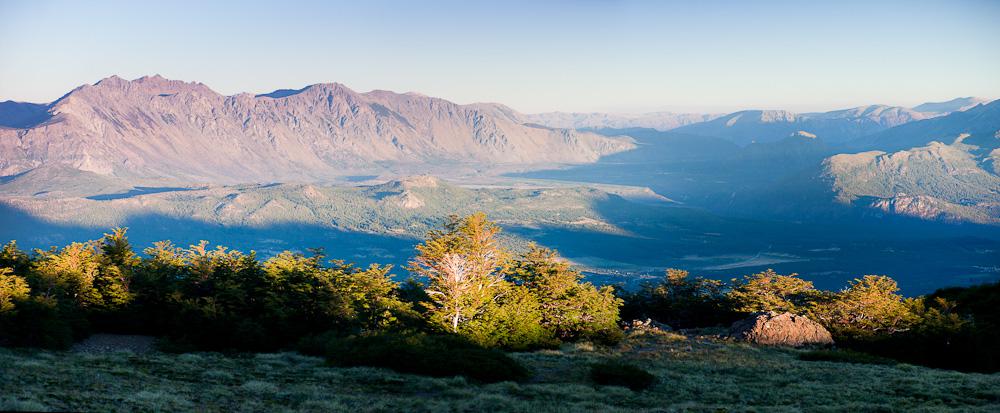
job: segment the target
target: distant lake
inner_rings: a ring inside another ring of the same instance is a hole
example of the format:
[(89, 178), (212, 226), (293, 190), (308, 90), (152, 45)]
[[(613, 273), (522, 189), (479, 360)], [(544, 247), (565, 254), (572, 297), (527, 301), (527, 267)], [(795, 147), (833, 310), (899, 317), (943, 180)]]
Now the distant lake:
[(362, 182), (374, 179), (379, 177), (376, 175), (355, 175), (353, 176), (349, 176), (343, 177), (347, 180), (346, 181), (354, 183), (358, 182)]

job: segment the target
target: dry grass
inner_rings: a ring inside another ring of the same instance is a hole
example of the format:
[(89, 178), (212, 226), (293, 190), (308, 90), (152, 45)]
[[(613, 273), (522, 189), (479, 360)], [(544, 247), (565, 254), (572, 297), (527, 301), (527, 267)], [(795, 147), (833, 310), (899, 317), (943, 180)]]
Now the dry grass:
[[(1000, 375), (969, 374), (903, 365), (871, 365), (798, 360), (798, 351), (761, 348), (665, 333), (632, 336), (616, 350), (580, 344), (559, 349), (513, 355), (535, 371), (532, 379), (525, 383), (470, 384), (462, 378), (434, 378), (406, 375), (375, 368), (333, 368), (324, 366), (321, 359), (288, 353), (236, 357), (213, 354), (87, 354), (0, 350), (0, 410), (169, 411), (560, 411), (937, 411), (941, 410), (1000, 411)], [(590, 363), (619, 358), (640, 365), (657, 376), (659, 382), (647, 391), (633, 392), (625, 388), (596, 386), (588, 380)]]

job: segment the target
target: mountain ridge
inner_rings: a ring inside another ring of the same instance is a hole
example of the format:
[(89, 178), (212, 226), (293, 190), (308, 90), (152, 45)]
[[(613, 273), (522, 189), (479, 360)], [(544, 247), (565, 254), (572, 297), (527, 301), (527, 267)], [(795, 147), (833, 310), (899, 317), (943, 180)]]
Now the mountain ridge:
[(284, 94), (265, 96), (242, 93), (224, 97), (201, 83), (169, 80), (157, 75), (126, 80), (114, 75), (91, 85), (80, 86), (48, 106), (49, 121), (26, 128), (0, 130), (0, 175), (13, 175), (46, 164), (64, 164), (103, 175), (146, 178), (172, 177), (187, 180), (227, 182), (327, 179), (357, 171), (380, 170), (387, 164), (475, 163), (489, 165), (570, 164), (592, 162), (601, 156), (633, 148), (630, 138), (609, 138), (585, 132), (523, 126), (512, 109), (489, 104), (459, 105), (442, 99), (383, 91), (358, 93), (337, 82), (316, 84)]

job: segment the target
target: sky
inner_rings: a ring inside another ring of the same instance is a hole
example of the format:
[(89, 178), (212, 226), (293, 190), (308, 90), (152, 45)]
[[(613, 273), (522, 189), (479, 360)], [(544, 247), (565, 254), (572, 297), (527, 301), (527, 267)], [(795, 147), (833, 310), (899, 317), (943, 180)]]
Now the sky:
[(875, 103), (906, 106), (963, 96), (1000, 97), (1000, 0), (904, 1), (526, 1), (156, 1), (88, 1), (0, 0), (0, 99), (48, 103), (76, 87), (114, 74), (130, 79), (157, 73), (171, 79), (202, 82), (221, 94), (260, 93), (324, 82), (340, 82), (357, 91), (380, 89), (418, 92), (462, 103), (499, 102), (523, 112), (566, 111), (641, 112), (665, 110), (679, 112), (722, 112), (743, 109), (829, 110)]

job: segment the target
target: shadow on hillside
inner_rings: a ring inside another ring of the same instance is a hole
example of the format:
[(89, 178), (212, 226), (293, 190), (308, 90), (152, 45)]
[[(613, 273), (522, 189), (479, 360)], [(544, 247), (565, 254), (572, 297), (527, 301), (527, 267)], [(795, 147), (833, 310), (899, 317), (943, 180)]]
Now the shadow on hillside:
[[(586, 267), (600, 268), (600, 274), (590, 274), (593, 282), (635, 285), (645, 277), (660, 277), (664, 268), (683, 268), (700, 275), (726, 280), (771, 268), (783, 273), (798, 273), (824, 289), (841, 289), (851, 279), (867, 274), (881, 274), (893, 276), (907, 294), (927, 293), (943, 286), (976, 284), (1000, 278), (995, 251), (1000, 251), (1000, 239), (987, 228), (969, 225), (957, 226), (894, 218), (820, 223), (801, 223), (725, 218), (694, 208), (633, 203), (615, 195), (592, 205), (603, 220), (627, 232), (615, 234), (590, 229), (543, 225), (536, 227), (507, 227), (508, 232), (559, 250), (561, 254)], [(372, 263), (396, 265), (394, 273), (404, 279), (408, 274), (402, 268), (412, 256), (417, 239), (359, 232), (347, 232), (321, 225), (288, 223), (263, 226), (225, 226), (197, 220), (152, 214), (129, 217), (121, 226), (129, 227), (129, 236), (135, 249), (140, 251), (158, 240), (169, 240), (182, 248), (202, 240), (243, 251), (254, 250), (264, 258), (285, 250), (305, 252), (308, 248), (323, 247), (328, 257), (366, 265)], [(26, 212), (0, 203), (0, 242), (15, 238), (22, 248), (45, 248), (98, 238), (110, 229), (61, 224), (41, 220)]]
[(658, 278), (664, 268), (681, 268), (709, 277), (726, 280), (771, 268), (783, 273), (798, 273), (815, 283), (818, 288), (837, 290), (844, 287), (851, 280), (867, 274), (889, 275), (896, 279), (906, 294), (927, 293), (944, 286), (980, 284), (1000, 279), (1000, 264), (995, 253), (1000, 250), (1000, 236), (993, 227), (969, 224), (956, 225), (901, 217), (848, 216), (824, 221), (796, 222), (721, 217), (696, 208), (638, 205), (614, 196), (593, 205), (604, 219), (629, 232), (631, 236), (615, 236), (592, 232), (544, 229), (519, 231), (526, 237), (560, 250), (564, 255), (582, 262), (604, 263), (613, 268), (617, 265), (633, 273), (630, 279), (634, 285), (636, 273), (646, 272)]
[(31, 128), (49, 120), (53, 117), (48, 111), (50, 105), (21, 102), (5, 101), (0, 103), (0, 127), (17, 128)]
[[(308, 248), (321, 247), (330, 259), (341, 259), (361, 265), (373, 263), (396, 265), (395, 273), (405, 275), (400, 266), (405, 264), (412, 254), (414, 246), (417, 240), (406, 238), (356, 232), (347, 232), (319, 225), (299, 224), (279, 224), (256, 227), (246, 226), (226, 226), (195, 220), (152, 214), (129, 217), (121, 226), (129, 228), (128, 234), (133, 247), (138, 251), (151, 246), (155, 241), (168, 240), (179, 246), (185, 247), (207, 239), (212, 247), (219, 245), (247, 252), (253, 250), (264, 258), (286, 250), (305, 252)], [(98, 239), (110, 229), (55, 223), (39, 219), (22, 210), (0, 203), (0, 242), (15, 239), (22, 249), (62, 246), (72, 242)]]

